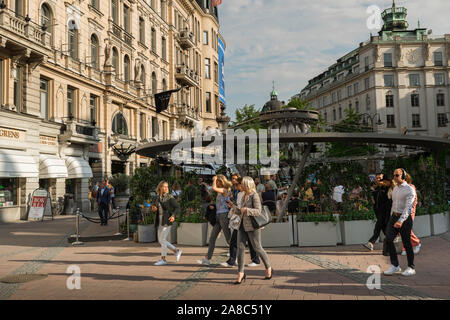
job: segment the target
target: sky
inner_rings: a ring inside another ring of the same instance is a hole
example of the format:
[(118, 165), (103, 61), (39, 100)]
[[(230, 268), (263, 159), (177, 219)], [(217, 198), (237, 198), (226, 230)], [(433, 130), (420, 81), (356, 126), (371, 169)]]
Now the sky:
[[(324, 71), (339, 58), (358, 47), (360, 43), (369, 39), (371, 31), (375, 36), (380, 29), (369, 30), (367, 23), (371, 14), (366, 11), (371, 6), (375, 5), (383, 10), (392, 6), (392, 0), (254, 0), (224, 0), (219, 7), (220, 31), (226, 42), (225, 64), (226, 114), (235, 120), (235, 110), (245, 105), (253, 105), (259, 110), (270, 99), (269, 95), (272, 90), (272, 81), (275, 81), (275, 87), (279, 95), (278, 99), (287, 103), (292, 96), (300, 92), (307, 84), (309, 80)], [(450, 0), (396, 0), (397, 6), (404, 5), (408, 10), (409, 29), (416, 29), (419, 21), (422, 28), (432, 29), (432, 35), (450, 34)]]

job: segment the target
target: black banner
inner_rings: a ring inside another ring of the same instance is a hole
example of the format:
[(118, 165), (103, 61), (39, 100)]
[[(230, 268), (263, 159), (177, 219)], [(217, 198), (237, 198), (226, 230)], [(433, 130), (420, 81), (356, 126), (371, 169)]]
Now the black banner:
[(177, 92), (182, 89), (180, 88), (178, 89), (166, 91), (156, 94), (155, 95), (156, 112), (159, 113), (160, 113), (167, 109), (170, 99), (172, 93)]

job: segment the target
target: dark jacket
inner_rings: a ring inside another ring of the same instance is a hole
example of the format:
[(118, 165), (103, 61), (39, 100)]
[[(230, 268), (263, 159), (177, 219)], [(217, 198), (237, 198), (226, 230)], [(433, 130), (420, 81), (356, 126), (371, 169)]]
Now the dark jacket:
[(180, 213), (180, 209), (179, 205), (173, 196), (173, 195), (166, 193), (162, 198), (158, 195), (156, 200), (156, 204), (155, 204), (158, 209), (156, 213), (156, 217), (155, 222), (156, 226), (160, 226), (159, 217), (162, 211), (162, 225), (165, 226), (165, 225), (170, 226), (174, 223), (168, 221), (171, 216), (175, 217)]
[(99, 204), (109, 205), (111, 201), (111, 197), (110, 190), (108, 187), (105, 187), (105, 189), (102, 196), (101, 192), (102, 188), (99, 189), (97, 193), (96, 199), (98, 204), (101, 205)]
[(275, 191), (271, 190), (269, 190), (262, 193), (262, 197), (263, 205), (266, 205), (269, 209), (269, 211), (274, 212), (276, 211), (276, 198)]

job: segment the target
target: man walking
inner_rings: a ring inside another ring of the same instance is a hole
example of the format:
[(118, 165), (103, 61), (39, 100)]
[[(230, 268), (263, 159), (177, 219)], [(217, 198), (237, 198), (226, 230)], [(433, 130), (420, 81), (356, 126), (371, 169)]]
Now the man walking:
[(387, 246), (390, 254), (391, 268), (383, 273), (386, 275), (390, 275), (401, 272), (401, 269), (399, 265), (396, 249), (394, 244), (394, 240), (399, 231), (407, 254), (408, 268), (401, 274), (404, 276), (411, 276), (416, 274), (414, 267), (414, 254), (410, 239), (413, 223), (411, 215), (411, 211), (415, 200), (416, 192), (406, 181), (407, 172), (403, 169), (396, 169), (394, 172), (394, 181), (396, 185), (393, 190), (391, 216), (387, 228), (387, 232), (386, 236), (387, 240)]
[(110, 209), (111, 196), (109, 188), (107, 187), (107, 183), (106, 179), (102, 181), (102, 185), (96, 197), (98, 206), (98, 213), (100, 217), (101, 223), (102, 226), (107, 225), (108, 219), (109, 207)]

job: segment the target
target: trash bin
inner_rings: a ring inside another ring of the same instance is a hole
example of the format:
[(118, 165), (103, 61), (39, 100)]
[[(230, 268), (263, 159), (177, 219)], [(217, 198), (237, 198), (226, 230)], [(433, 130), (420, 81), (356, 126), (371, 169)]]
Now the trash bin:
[(65, 194), (64, 197), (64, 211), (63, 211), (65, 215), (73, 215), (74, 213), (74, 205), (73, 194)]

